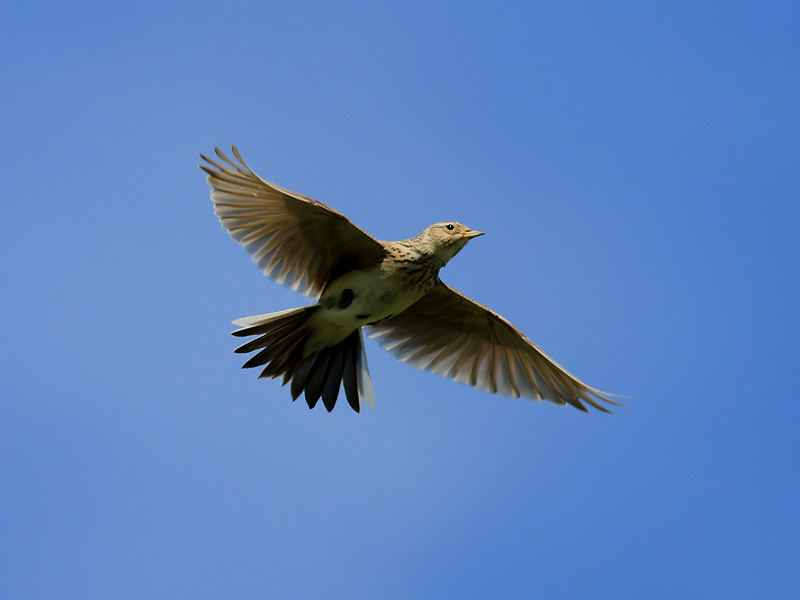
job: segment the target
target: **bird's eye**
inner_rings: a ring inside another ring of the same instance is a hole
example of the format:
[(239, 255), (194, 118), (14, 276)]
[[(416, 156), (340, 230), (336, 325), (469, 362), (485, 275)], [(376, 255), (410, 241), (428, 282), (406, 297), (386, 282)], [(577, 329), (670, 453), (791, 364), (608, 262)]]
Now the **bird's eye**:
[(446, 229), (450, 231), (454, 230), (454, 225), (452, 224), (447, 224), (445, 227)]

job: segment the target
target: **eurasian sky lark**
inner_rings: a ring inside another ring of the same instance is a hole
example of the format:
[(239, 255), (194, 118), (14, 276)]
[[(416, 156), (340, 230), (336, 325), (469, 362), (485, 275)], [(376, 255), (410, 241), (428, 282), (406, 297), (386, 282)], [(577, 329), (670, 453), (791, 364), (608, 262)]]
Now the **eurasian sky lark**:
[(216, 215), (232, 238), (243, 245), (264, 273), (280, 283), (319, 300), (309, 306), (239, 319), (233, 336), (259, 336), (234, 350), (238, 353), (256, 352), (242, 368), (263, 367), (259, 377), (282, 377), (283, 385), (290, 381), (293, 401), (302, 393), (311, 409), (321, 397), (328, 412), (333, 409), (342, 383), (349, 405), (358, 412), (363, 403), (374, 408), (375, 400), (363, 345), (362, 327), (402, 361), (492, 393), (570, 404), (586, 412), (583, 401), (602, 411), (608, 411), (598, 400), (614, 403), (597, 390), (580, 381), (555, 362), (501, 316), (452, 289), (439, 279), (438, 271), (472, 239), (483, 234), (455, 221), (435, 223), (413, 238), (391, 242), (378, 241), (331, 207), (261, 179), (243, 160), (235, 147), (231, 148), (238, 164), (216, 148), (221, 163), (201, 155), (208, 165), (198, 165), (207, 173)]

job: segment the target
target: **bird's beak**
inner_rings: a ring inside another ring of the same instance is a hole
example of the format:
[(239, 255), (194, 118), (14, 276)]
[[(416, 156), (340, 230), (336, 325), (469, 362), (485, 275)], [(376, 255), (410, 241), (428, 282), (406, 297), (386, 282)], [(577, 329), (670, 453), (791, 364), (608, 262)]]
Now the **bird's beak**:
[(469, 239), (484, 235), (484, 232), (474, 230), (470, 230), (468, 231), (463, 233), (462, 236), (464, 238)]

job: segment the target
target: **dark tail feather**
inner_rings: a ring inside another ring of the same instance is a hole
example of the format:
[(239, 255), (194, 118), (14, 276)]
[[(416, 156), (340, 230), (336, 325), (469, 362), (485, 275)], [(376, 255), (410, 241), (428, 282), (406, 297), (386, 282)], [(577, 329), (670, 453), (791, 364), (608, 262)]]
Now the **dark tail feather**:
[(322, 396), (323, 402), (328, 412), (332, 411), (337, 400), (343, 375), (344, 359), (346, 348), (343, 348), (338, 351), (334, 351), (328, 362), (325, 378), (325, 383), (322, 392)]
[[(346, 397), (352, 409), (359, 413), (358, 371), (356, 366), (359, 350), (345, 353), (343, 369), (343, 377), (342, 379)], [(361, 339), (359, 338), (357, 343), (361, 344)]]
[(330, 349), (324, 349), (317, 354), (313, 365), (304, 386), (306, 401), (310, 409), (313, 409), (320, 398), (327, 375), (327, 369), (330, 358)]
[(359, 388), (349, 383), (357, 382), (361, 376), (357, 370), (362, 340), (360, 331), (356, 330), (344, 340), (336, 345), (325, 349), (305, 359), (294, 372), (291, 388), (293, 398), (297, 398), (304, 391), (307, 405), (313, 409), (321, 397), (328, 412), (332, 411), (337, 401), (341, 384), (344, 380), (345, 394), (349, 404), (356, 412), (360, 412)]
[(244, 364), (242, 368), (251, 368), (266, 365), (259, 377), (276, 377), (283, 374), (287, 380), (294, 371), (294, 367), (301, 361), (303, 348), (310, 333), (304, 325), (319, 307), (315, 305), (242, 319), (233, 323), (246, 325), (232, 334), (239, 337), (258, 335), (259, 337), (246, 343), (234, 351), (238, 353), (247, 353), (261, 349)]
[(348, 403), (358, 413), (364, 401), (374, 409), (374, 396), (363, 347), (363, 340), (360, 330), (356, 330), (341, 342), (307, 357), (303, 357), (303, 349), (311, 332), (303, 325), (319, 307), (312, 306), (242, 319), (233, 322), (243, 326), (232, 334), (241, 337), (255, 335), (260, 336), (235, 349), (237, 353), (257, 352), (244, 364), (242, 368), (264, 367), (259, 377), (282, 377), (283, 385), (290, 381), (291, 396), (294, 401), (304, 392), (308, 408), (314, 408), (321, 397), (327, 410), (332, 411), (338, 398), (342, 382)]

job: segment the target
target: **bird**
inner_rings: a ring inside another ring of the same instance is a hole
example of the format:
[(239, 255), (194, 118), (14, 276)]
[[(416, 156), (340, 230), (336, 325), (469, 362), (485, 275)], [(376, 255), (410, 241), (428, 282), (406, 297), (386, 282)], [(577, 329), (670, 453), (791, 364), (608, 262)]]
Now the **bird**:
[(471, 240), (484, 234), (455, 221), (435, 222), (413, 238), (397, 241), (379, 241), (330, 206), (262, 179), (244, 161), (235, 145), (231, 147), (235, 161), (215, 147), (216, 160), (200, 153), (216, 215), (231, 238), (241, 244), (264, 274), (293, 290), (315, 299), (314, 303), (301, 307), (237, 319), (232, 336), (254, 338), (235, 349), (235, 353), (252, 354), (242, 368), (261, 368), (259, 378), (281, 378), (283, 386), (289, 383), (292, 401), (303, 395), (310, 410), (321, 400), (328, 412), (333, 410), (342, 387), (349, 406), (358, 413), (364, 405), (375, 408), (375, 395), (366, 359), (363, 330), (401, 361), (489, 393), (568, 405), (588, 413), (585, 404), (604, 412), (611, 412), (603, 403), (616, 404), (607, 394), (580, 381), (552, 359), (502, 316), (446, 285), (439, 277), (439, 271)]

